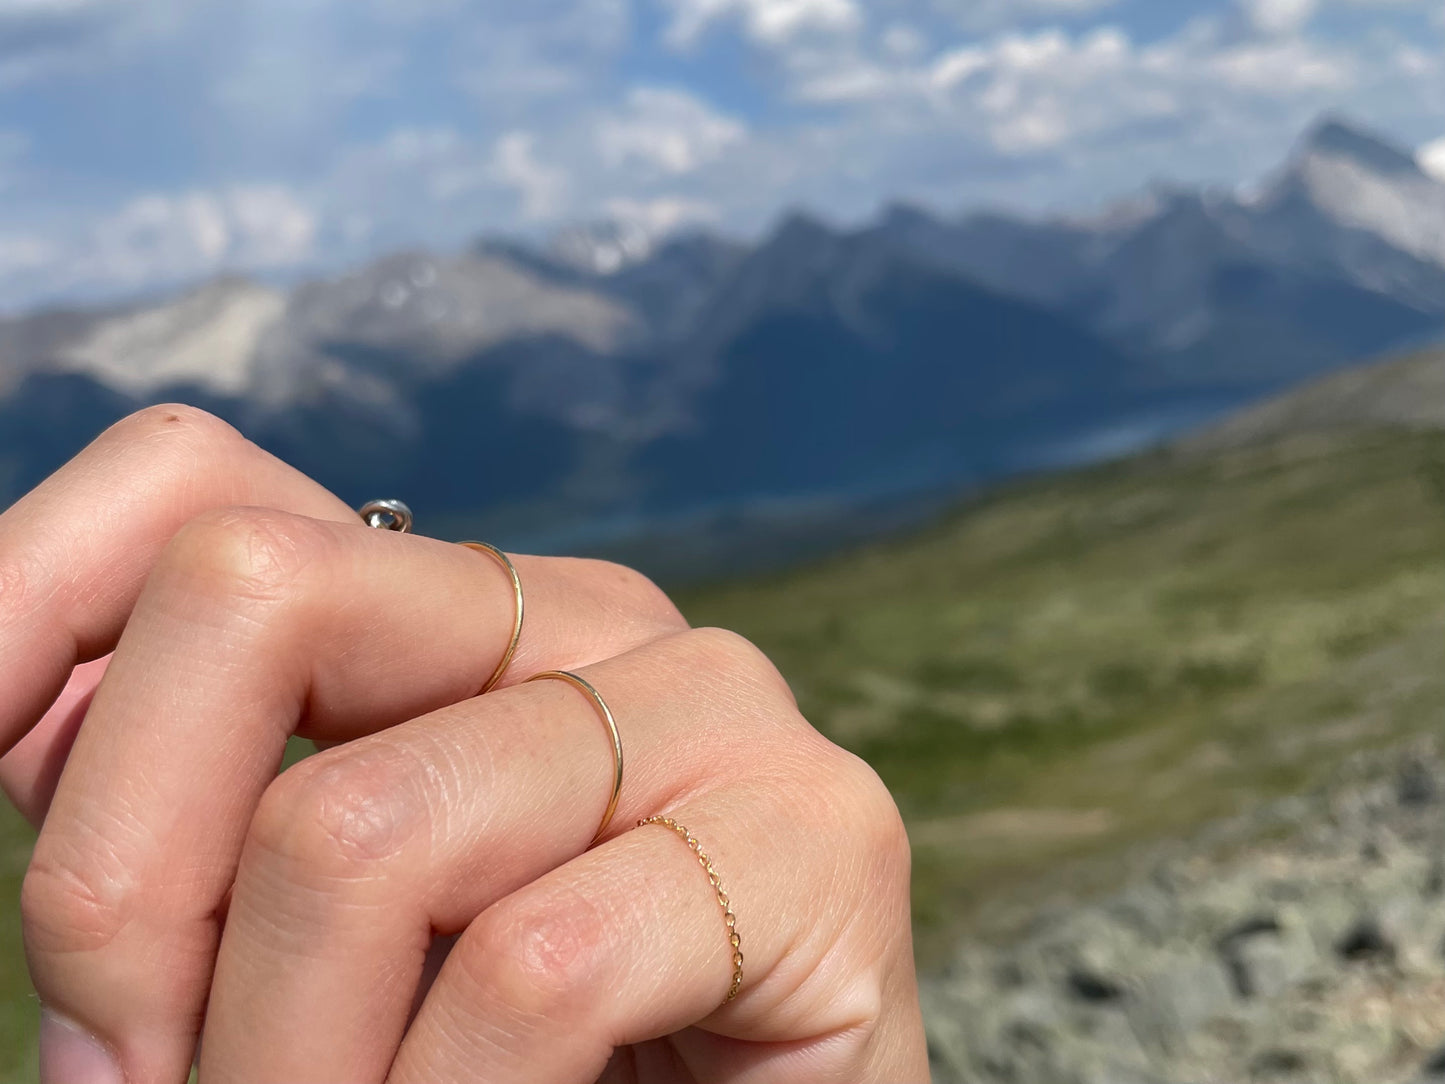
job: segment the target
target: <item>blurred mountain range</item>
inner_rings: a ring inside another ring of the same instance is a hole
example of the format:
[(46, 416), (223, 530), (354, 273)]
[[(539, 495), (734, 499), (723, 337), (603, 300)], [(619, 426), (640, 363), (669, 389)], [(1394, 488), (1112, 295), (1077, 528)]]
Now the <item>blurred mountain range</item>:
[(1445, 187), (1385, 139), (1333, 117), (1309, 130), (1277, 172), (1243, 193), (1156, 187), (1093, 218), (1031, 221), (989, 213), (950, 218), (899, 204), (863, 228), (844, 230), (795, 213), (754, 246), (701, 232), (659, 240), (610, 223), (567, 232), (545, 247), (487, 239), (460, 253), (399, 252), (346, 275), (289, 290), (223, 277), (176, 298), (103, 310), (52, 310), (0, 321), (0, 502), (24, 492), (107, 423), (143, 403), (179, 398), (213, 410), (349, 499), (401, 495), (429, 525), (456, 524), (535, 547), (593, 548), (647, 533), (684, 547), (700, 526), (747, 535), (865, 533), (921, 499), (1022, 470), (1084, 461), (1135, 448), (1324, 372), (1440, 336), (1445, 328)]

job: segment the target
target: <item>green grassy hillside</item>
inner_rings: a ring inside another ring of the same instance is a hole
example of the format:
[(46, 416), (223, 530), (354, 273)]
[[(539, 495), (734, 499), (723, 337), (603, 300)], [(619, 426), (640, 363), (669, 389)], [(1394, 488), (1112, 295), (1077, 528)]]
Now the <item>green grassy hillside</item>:
[[(693, 591), (680, 600), (693, 622), (730, 626), (748, 634), (778, 661), (815, 724), (874, 763), (898, 796), (914, 838), (916, 917), (924, 959), (993, 899), (1064, 876), (1086, 876), (1092, 862), (1138, 841), (1175, 834), (1264, 797), (1303, 785), (1349, 751), (1437, 725), (1445, 708), (1445, 435), (1382, 434), (1299, 439), (1197, 459), (1157, 457), (1015, 486), (910, 539), (867, 548), (785, 576)], [(0, 846), (0, 1082), (33, 1079), (34, 1008), (19, 953), (16, 902), (29, 836), (10, 816)]]
[(26, 973), (21, 946), (20, 920), (18, 903), (22, 877), (34, 834), (16, 812), (0, 799), (0, 1081), (4, 1084), (29, 1084), (38, 1078), (33, 1046), (38, 1017), (37, 1004)]
[(791, 679), (805, 714), (830, 736), (870, 759), (893, 789), (909, 821), (915, 854), (915, 917), (924, 953), (1009, 889), (1059, 875), (1062, 861), (1181, 831), (1261, 797), (1304, 784), (1350, 749), (1440, 723), (1445, 709), (1445, 435), (1382, 434), (1300, 439), (1198, 459), (1156, 457), (1015, 487), (960, 513), (921, 536), (859, 552), (789, 576), (700, 592), (682, 601), (692, 621), (738, 628), (768, 651)]

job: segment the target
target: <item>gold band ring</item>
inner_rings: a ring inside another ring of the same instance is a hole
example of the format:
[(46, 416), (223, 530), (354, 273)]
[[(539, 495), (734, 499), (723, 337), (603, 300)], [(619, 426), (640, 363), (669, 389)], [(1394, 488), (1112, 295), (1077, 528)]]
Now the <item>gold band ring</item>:
[(667, 816), (656, 815), (638, 821), (638, 827), (656, 823), (671, 829), (680, 836), (697, 857), (708, 877), (724, 916), (724, 922), (731, 951), (733, 973), (730, 989), (721, 1004), (725, 1005), (736, 997), (742, 984), (744, 958), (740, 948), (740, 937), (736, 929), (736, 917), (731, 908), (730, 898), (721, 885), (719, 875), (715, 872), (710, 858), (701, 850), (699, 842), (684, 826)]
[(614, 761), (614, 770), (611, 796), (595, 834), (588, 846), (589, 848), (599, 842), (613, 817), (618, 803), (622, 783), (624, 762), (620, 737), (614, 716), (596, 689), (585, 679), (569, 671), (551, 670), (536, 674), (526, 680), (530, 682), (544, 679), (559, 680), (573, 685), (591, 700), (598, 714), (608, 729), (611, 738)]
[[(524, 617), (524, 598), (519, 576), (511, 560), (501, 549), (488, 543), (473, 541), (464, 541), (457, 544), (488, 554), (501, 564), (511, 580), (515, 599), (515, 616), (509, 644), (499, 663), (483, 687), (481, 693), (489, 692), (501, 679), (515, 654), (521, 635)], [(405, 503), (395, 499), (370, 500), (358, 509), (358, 516), (370, 527), (401, 533), (411, 533), (414, 522), (413, 512)]]
[(511, 580), (514, 597), (514, 620), (510, 640), (505, 652), (490, 677), (482, 688), (480, 693), (485, 693), (494, 688), (504, 675), (517, 649), (522, 631), (524, 618), (524, 598), (520, 578), (512, 562), (502, 550), (488, 543), (473, 541), (462, 541), (459, 545), (488, 554), (500, 563)]

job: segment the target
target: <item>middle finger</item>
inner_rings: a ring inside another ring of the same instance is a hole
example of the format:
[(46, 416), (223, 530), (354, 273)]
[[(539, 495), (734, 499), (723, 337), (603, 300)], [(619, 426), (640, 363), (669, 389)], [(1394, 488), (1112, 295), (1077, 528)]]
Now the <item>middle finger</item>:
[[(174, 538), (149, 579), (87, 715), (36, 848), (21, 900), (32, 970), (43, 1003), (81, 1025), (118, 1055), (125, 1080), (184, 1080), (204, 1007), (224, 907), (248, 824), (293, 731), (332, 741), (356, 737), (476, 694), (510, 640), (515, 605), (510, 579), (491, 558), (454, 544), (258, 509), (230, 509), (198, 516)], [(507, 679), (511, 683), (539, 669), (582, 666), (682, 626), (681, 618), (657, 590), (629, 571), (595, 562), (516, 558), (527, 595), (528, 623)]]

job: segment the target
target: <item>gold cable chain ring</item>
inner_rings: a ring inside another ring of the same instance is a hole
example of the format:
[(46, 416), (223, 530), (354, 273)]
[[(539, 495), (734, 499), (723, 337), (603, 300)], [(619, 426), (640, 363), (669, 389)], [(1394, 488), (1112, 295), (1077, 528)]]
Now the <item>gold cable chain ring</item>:
[(736, 917), (731, 908), (728, 895), (721, 885), (719, 876), (713, 868), (710, 858), (701, 850), (698, 840), (683, 826), (670, 817), (658, 815), (639, 820), (638, 827), (656, 823), (671, 829), (682, 837), (690, 849), (694, 852), (705, 871), (716, 894), (718, 902), (724, 913), (724, 922), (728, 932), (732, 953), (733, 975), (730, 990), (721, 1004), (725, 1005), (736, 997), (741, 987), (744, 957), (740, 950), (740, 937), (736, 930)]

